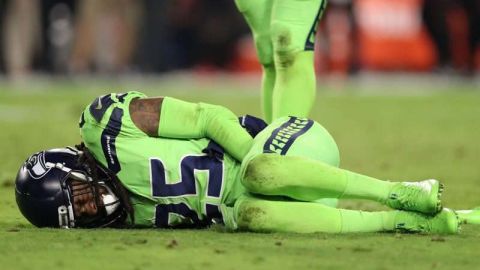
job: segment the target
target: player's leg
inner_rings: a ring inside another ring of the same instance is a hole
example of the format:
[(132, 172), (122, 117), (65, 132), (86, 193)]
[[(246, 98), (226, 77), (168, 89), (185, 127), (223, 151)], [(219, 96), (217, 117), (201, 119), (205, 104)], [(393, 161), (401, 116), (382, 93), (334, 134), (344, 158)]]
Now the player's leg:
[(401, 209), (417, 211), (425, 213), (437, 213), (441, 208), (441, 202), (439, 198), (441, 191), (438, 181), (434, 180), (428, 180), (420, 182), (394, 182), (384, 181), (329, 165), (324, 162), (296, 156), (284, 156), (273, 154), (260, 154), (250, 161), (246, 168), (242, 183), (250, 192), (265, 195), (284, 195), (297, 200), (306, 201), (313, 201), (320, 198), (339, 198), (364, 199), (376, 201), (396, 209)]
[(244, 196), (238, 200), (233, 208), (222, 207), (227, 227), (234, 229), (236, 228), (263, 232), (284, 232), (311, 233), (315, 232), (336, 233), (369, 232), (392, 231), (436, 233), (456, 233), (458, 229), (458, 219), (453, 211), (446, 209), (434, 216), (430, 216), (412, 212), (400, 211), (390, 211), (368, 212), (340, 209), (330, 207), (315, 203), (291, 201), (276, 201)]
[(271, 11), (273, 0), (235, 0), (237, 7), (245, 18), (252, 32), (259, 61), (261, 64), (263, 69), (262, 80), (262, 105), (265, 121), (269, 124), (272, 120), (272, 97), (275, 80), (275, 69), (273, 57), (273, 48), (270, 36), (270, 25)]
[(266, 65), (262, 65), (263, 72), (262, 73), (262, 87), (261, 94), (262, 104), (262, 108), (264, 119), (267, 123), (271, 123), (273, 119), (273, 91), (275, 83), (276, 75), (275, 67), (273, 63)]
[(456, 212), (461, 222), (462, 223), (469, 224), (473, 224), (480, 225), (480, 207), (476, 207), (476, 208), (469, 210), (457, 210)]
[(288, 116), (292, 115), (302, 117), (308, 117), (314, 102), (316, 91), (316, 82), (314, 68), (314, 52), (313, 54), (315, 36), (318, 22), (326, 6), (326, 0), (275, 0), (273, 4), (271, 18), (271, 35), (276, 73), (275, 83), (273, 91), (273, 110), (272, 115), (273, 119), (283, 116)]
[(440, 201), (438, 197), (441, 191), (438, 181), (427, 181), (416, 183), (394, 183), (377, 179), (338, 168), (339, 162), (339, 153), (336, 143), (328, 131), (319, 124), (309, 119), (292, 117), (284, 117), (276, 120), (256, 136), (252, 145), (242, 164), (242, 183), (250, 192), (266, 195), (282, 195), (303, 201), (314, 201), (321, 198), (356, 198), (374, 200), (396, 209), (416, 210), (422, 212), (432, 213), (438, 211), (440, 207)]
[[(339, 151), (337, 146), (334, 140), (327, 130), (319, 124), (311, 120), (305, 118), (289, 117), (283, 117), (276, 120), (261, 132), (255, 136), (254, 143), (242, 164), (242, 171), (245, 171), (245, 167), (252, 158), (262, 153), (270, 153), (274, 152), (281, 155), (292, 156), (298, 156), (307, 157), (313, 160), (318, 160), (331, 165), (338, 167), (340, 162)], [(326, 198), (323, 196), (318, 198), (318, 202), (322, 203), (326, 205), (335, 207), (339, 200), (335, 198)]]

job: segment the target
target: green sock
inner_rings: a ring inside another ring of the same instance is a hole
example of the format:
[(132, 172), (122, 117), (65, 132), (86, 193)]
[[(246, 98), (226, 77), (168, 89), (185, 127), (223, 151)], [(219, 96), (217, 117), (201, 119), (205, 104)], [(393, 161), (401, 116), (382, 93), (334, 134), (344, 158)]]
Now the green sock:
[(347, 179), (347, 183), (344, 192), (340, 197), (348, 199), (364, 199), (376, 201), (382, 203), (387, 199), (392, 188), (394, 183), (387, 181), (380, 180), (372, 177), (360, 174), (346, 170), (342, 169), (337, 169), (343, 171)]
[(275, 72), (275, 68), (272, 64), (263, 66), (262, 83), (262, 106), (264, 119), (267, 123), (271, 123), (273, 119), (272, 118), (272, 108), (273, 90), (275, 82), (276, 73)]
[(314, 201), (320, 198), (349, 198), (366, 199), (376, 201), (383, 203), (387, 198), (394, 183), (380, 180), (329, 165), (323, 162), (297, 156), (284, 156), (273, 154), (261, 154), (250, 161), (246, 169), (242, 182), (243, 184), (250, 192), (265, 195), (280, 195), (287, 196), (294, 199), (304, 201)]
[(390, 231), (394, 229), (394, 219), (397, 211), (383, 212), (368, 212), (339, 209), (333, 208), (319, 204), (306, 202), (293, 202), (268, 200), (250, 197), (246, 197), (238, 201), (235, 205), (234, 213), (237, 226), (241, 229), (246, 229), (254, 231), (281, 232), (310, 233), (316, 232), (335, 233), (368, 232)]
[(289, 116), (308, 117), (315, 101), (316, 89), (316, 81), (314, 69), (314, 55), (313, 51), (305, 51), (295, 54), (291, 60), (291, 65), (284, 65), (277, 63), (280, 62), (275, 59), (276, 77), (273, 92), (273, 110), (272, 119), (276, 119), (283, 116)]
[(389, 211), (369, 212), (354, 210), (339, 209), (342, 219), (342, 226), (341, 231), (342, 233), (359, 232), (369, 232), (392, 231), (395, 229), (395, 218), (398, 212), (399, 211)]

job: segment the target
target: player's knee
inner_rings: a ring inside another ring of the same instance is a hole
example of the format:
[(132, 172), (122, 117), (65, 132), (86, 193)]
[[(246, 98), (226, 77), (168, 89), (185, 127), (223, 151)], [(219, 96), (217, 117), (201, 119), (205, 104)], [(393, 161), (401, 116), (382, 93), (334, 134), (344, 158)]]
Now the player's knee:
[(243, 13), (247, 11), (251, 5), (250, 4), (251, 0), (236, 0), (234, 1), (236, 5), (238, 10)]
[(271, 39), (273, 46), (273, 50), (275, 65), (281, 68), (287, 68), (293, 65), (297, 51), (294, 45), (293, 38), (293, 33), (291, 28), (288, 24), (280, 22), (273, 22), (271, 25)]
[(257, 55), (260, 63), (265, 67), (273, 66), (274, 64), (273, 49), (271, 42), (270, 35), (264, 34), (266, 35), (256, 35), (255, 38), (255, 46), (257, 51)]
[(239, 209), (237, 216), (237, 224), (240, 229), (245, 229), (253, 231), (263, 231), (267, 224), (267, 213), (265, 209), (259, 205), (255, 203), (245, 202)]
[(242, 180), (243, 185), (247, 188), (250, 192), (263, 194), (267, 190), (274, 184), (275, 180), (272, 173), (271, 173), (275, 166), (272, 159), (274, 155), (272, 154), (261, 154), (250, 161), (246, 168), (245, 174)]

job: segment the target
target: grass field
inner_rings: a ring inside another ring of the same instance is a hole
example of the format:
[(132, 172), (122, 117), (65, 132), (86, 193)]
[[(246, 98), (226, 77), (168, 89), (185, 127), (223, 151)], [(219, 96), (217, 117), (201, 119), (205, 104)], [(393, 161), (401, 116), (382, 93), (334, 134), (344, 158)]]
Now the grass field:
[[(41, 149), (74, 144), (80, 140), (76, 122), (83, 107), (101, 93), (140, 89), (151, 95), (172, 95), (192, 101), (201, 101), (225, 105), (237, 113), (260, 115), (258, 91), (239, 83), (220, 82), (182, 83), (178, 86), (166, 83), (129, 83), (108, 81), (83, 83), (63, 81), (51, 84), (43, 81), (27, 86), (12, 86), (0, 83), (0, 269), (143, 269), (403, 269), (477, 269), (479, 263), (478, 250), (480, 227), (465, 226), (460, 235), (446, 236), (383, 234), (317, 235), (281, 234), (227, 233), (217, 226), (207, 230), (67, 230), (37, 229), (28, 224), (15, 207), (13, 184), (17, 169), (28, 155)], [(319, 93), (312, 117), (323, 124), (336, 139), (341, 151), (342, 167), (385, 179), (401, 180), (435, 178), (445, 182), (444, 204), (457, 209), (480, 205), (480, 92), (472, 85), (450, 85), (438, 93), (431, 89), (416, 89), (415, 83), (411, 83), (407, 94), (362, 93), (349, 85), (345, 91), (326, 90)], [(341, 204), (349, 208), (379, 209), (374, 203), (348, 201)]]

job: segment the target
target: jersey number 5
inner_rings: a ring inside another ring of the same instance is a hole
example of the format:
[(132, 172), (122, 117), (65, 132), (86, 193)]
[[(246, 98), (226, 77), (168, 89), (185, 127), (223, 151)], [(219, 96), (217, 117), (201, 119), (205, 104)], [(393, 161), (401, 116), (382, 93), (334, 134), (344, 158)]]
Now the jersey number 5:
[[(183, 158), (180, 163), (180, 180), (167, 183), (167, 177), (165, 165), (159, 158), (151, 158), (150, 163), (152, 195), (155, 197), (191, 197), (200, 195), (195, 178), (195, 173), (203, 171), (208, 173), (207, 179), (206, 198), (221, 198), (223, 179), (223, 162), (219, 160), (206, 155), (190, 155)], [(207, 222), (199, 220), (197, 213), (184, 203), (160, 204), (156, 206), (155, 226), (160, 227), (168, 227), (173, 225), (169, 219), (170, 214), (178, 215), (191, 220), (193, 226), (200, 226), (209, 224), (211, 219), (216, 218), (221, 218), (221, 214), (217, 205), (206, 203), (202, 212), (206, 214), (206, 218)]]

